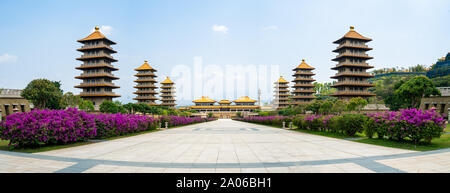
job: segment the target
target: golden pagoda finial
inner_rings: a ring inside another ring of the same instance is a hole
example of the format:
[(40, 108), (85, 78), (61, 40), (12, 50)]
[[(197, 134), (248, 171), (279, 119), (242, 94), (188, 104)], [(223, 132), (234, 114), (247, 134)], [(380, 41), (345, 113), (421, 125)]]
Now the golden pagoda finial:
[(302, 62), (305, 62), (305, 59), (302, 59)]
[(354, 26), (350, 26), (350, 31), (354, 31)]
[(99, 31), (100, 27), (99, 29), (99, 26), (96, 26), (95, 29), (97, 31)]
[(149, 63), (147, 62), (149, 61), (145, 60), (145, 64)]

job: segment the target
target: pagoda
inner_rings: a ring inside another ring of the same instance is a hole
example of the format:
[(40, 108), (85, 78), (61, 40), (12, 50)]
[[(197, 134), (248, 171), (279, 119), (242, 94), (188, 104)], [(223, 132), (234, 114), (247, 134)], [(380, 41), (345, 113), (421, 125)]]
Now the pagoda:
[(295, 105), (302, 104), (306, 104), (311, 103), (316, 97), (312, 95), (315, 93), (314, 88), (313, 82), (316, 81), (311, 77), (315, 74), (311, 71), (315, 69), (307, 64), (304, 59), (303, 59), (301, 64), (294, 69), (295, 73), (293, 76), (296, 78), (293, 80), (294, 84), (292, 94), (293, 92), (292, 100), (291, 104)]
[(171, 78), (167, 77), (162, 83), (161, 81), (162, 86), (161, 87), (161, 95), (160, 95), (162, 103), (159, 105), (171, 108), (173, 108), (176, 106), (175, 101), (174, 95), (175, 93), (174, 82), (169, 79)]
[(84, 45), (76, 51), (83, 52), (83, 56), (75, 59), (83, 62), (80, 67), (75, 68), (83, 71), (80, 76), (74, 77), (77, 79), (81, 79), (82, 81), (80, 85), (74, 87), (83, 89), (79, 96), (83, 99), (92, 101), (96, 110), (98, 110), (101, 103), (105, 101), (112, 101), (113, 98), (121, 96), (114, 93), (112, 89), (120, 88), (111, 81), (119, 79), (112, 74), (113, 71), (119, 70), (110, 63), (117, 62), (110, 54), (118, 53), (110, 47), (117, 44), (107, 38), (99, 31), (99, 27), (95, 27), (95, 31), (85, 38), (77, 41)]
[(158, 71), (154, 69), (149, 65), (147, 60), (146, 59), (145, 63), (138, 68), (134, 70), (137, 71), (136, 77), (139, 77), (134, 81), (138, 83), (137, 84), (134, 88), (138, 90), (133, 94), (137, 94), (137, 97), (133, 99), (138, 101), (138, 103), (142, 103), (152, 105), (157, 105), (155, 101), (158, 99), (155, 95), (158, 93), (154, 90), (157, 88), (154, 83), (158, 82), (154, 79), (157, 77), (154, 73)]
[(337, 89), (336, 93), (330, 95), (341, 99), (348, 100), (354, 97), (361, 97), (365, 98), (376, 95), (368, 91), (368, 88), (375, 86), (367, 81), (368, 78), (374, 77), (375, 76), (370, 74), (365, 70), (372, 68), (366, 61), (374, 58), (369, 56), (364, 52), (373, 50), (365, 44), (373, 40), (363, 36), (354, 30), (354, 26), (350, 26), (350, 31), (341, 38), (332, 43), (340, 45), (332, 52), (338, 53), (338, 56), (331, 60), (338, 62), (337, 66), (330, 68), (339, 72), (330, 78), (337, 79), (337, 81), (332, 87)]
[(289, 82), (285, 80), (281, 75), (279, 79), (276, 83), (275, 81), (275, 85), (274, 104), (277, 105), (278, 109), (280, 109), (287, 108), (289, 105), (289, 96), (290, 96), (288, 88), (290, 87), (287, 85)]

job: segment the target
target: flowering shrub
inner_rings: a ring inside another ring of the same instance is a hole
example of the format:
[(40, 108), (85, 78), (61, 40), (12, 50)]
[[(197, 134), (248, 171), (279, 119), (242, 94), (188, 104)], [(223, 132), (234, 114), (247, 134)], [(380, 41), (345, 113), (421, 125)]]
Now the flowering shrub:
[(338, 130), (339, 130), (344, 134), (348, 136), (354, 136), (356, 133), (364, 131), (363, 127), (368, 118), (364, 115), (358, 114), (346, 114), (341, 116), (337, 117)]
[(153, 129), (155, 129), (158, 120), (150, 117), (137, 115), (107, 114), (100, 114), (96, 115), (90, 114), (72, 108), (65, 110), (34, 110), (28, 113), (18, 113), (7, 116), (5, 120), (0, 123), (0, 138), (4, 140), (9, 140), (11, 145), (15, 147), (30, 147), (41, 146), (51, 144), (64, 144), (72, 142), (83, 141), (95, 138), (104, 138)]
[(66, 143), (80, 141), (84, 141), (97, 135), (96, 131), (94, 117), (82, 111), (78, 111), (77, 109), (69, 109), (67, 110), (35, 110), (28, 113), (18, 113), (7, 116), (5, 120), (0, 123), (0, 137), (4, 140), (10, 140), (10, 145), (14, 145), (15, 147), (34, 146), (38, 146), (47, 144)]
[(97, 135), (94, 137), (98, 139), (106, 138), (123, 135), (130, 133), (134, 133), (149, 130), (156, 129), (158, 120), (154, 118), (140, 115), (116, 114), (100, 114), (96, 115), (91, 115), (94, 117), (96, 129), (97, 129)]
[(339, 116), (331, 115), (326, 116), (316, 115), (301, 115), (293, 117), (276, 116), (258, 117), (239, 118), (237, 120), (268, 125), (281, 126), (284, 120), (288, 124), (291, 120), (298, 129), (311, 130), (319, 130), (340, 133), (347, 136), (353, 136), (359, 132), (364, 132), (367, 137), (371, 138), (376, 135), (380, 138), (388, 138), (394, 140), (401, 140), (408, 139), (415, 143), (423, 140), (430, 143), (433, 137), (440, 137), (445, 127), (445, 119), (438, 113), (433, 110), (405, 109), (398, 111), (389, 111), (381, 113), (374, 113), (365, 115), (357, 114), (347, 114)]
[(321, 115), (309, 115), (304, 118), (305, 124), (307, 128), (307, 129), (311, 130), (316, 131), (322, 128), (323, 128), (322, 117)]
[(292, 121), (292, 118), (285, 116), (257, 116), (259, 117), (254, 117), (238, 118), (234, 119), (236, 120), (254, 123), (262, 124), (267, 125), (271, 125), (279, 127), (281, 127), (283, 122), (285, 122), (286, 125), (284, 126), (288, 127), (290, 122)]
[(387, 137), (387, 138), (395, 140), (401, 140), (408, 138), (415, 143), (419, 142), (423, 139), (428, 143), (430, 143), (433, 137), (438, 137), (442, 134), (445, 127), (445, 119), (438, 113), (433, 110), (407, 109), (403, 109), (396, 112), (388, 111), (390, 112), (368, 114), (368, 117), (372, 120), (370, 124), (366, 124), (366, 130), (372, 130), (367, 132), (373, 132), (377, 134), (379, 138)]
[(216, 120), (215, 118), (210, 118), (192, 117), (194, 118), (188, 117), (181, 117), (170, 115), (168, 116), (163, 116), (159, 118), (160, 123), (161, 121), (162, 127), (164, 127), (166, 122), (168, 122), (168, 126), (172, 127), (173, 126), (177, 126), (190, 124)]

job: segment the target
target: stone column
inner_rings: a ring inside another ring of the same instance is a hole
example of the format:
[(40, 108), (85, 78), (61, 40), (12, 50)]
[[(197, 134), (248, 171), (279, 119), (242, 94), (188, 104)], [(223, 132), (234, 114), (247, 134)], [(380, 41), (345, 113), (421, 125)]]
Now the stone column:
[(448, 120), (450, 123), (450, 108), (448, 108)]

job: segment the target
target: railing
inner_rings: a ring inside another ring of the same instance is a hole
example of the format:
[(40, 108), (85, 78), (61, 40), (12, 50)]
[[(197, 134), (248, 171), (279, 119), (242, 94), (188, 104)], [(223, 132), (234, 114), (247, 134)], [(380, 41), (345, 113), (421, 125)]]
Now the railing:
[(308, 86), (312, 86), (310, 85), (315, 86), (311, 83), (300, 83), (293, 85), (296, 86), (306, 86), (304, 85)]
[(136, 86), (150, 86), (157, 87), (153, 84), (143, 83), (140, 83)]
[(364, 90), (340, 90), (338, 91), (334, 94), (338, 94), (351, 93), (357, 93), (368, 94), (372, 94), (371, 92)]
[(82, 92), (79, 94), (84, 95), (91, 95), (102, 94), (115, 95), (115, 94), (114, 92), (104, 91), (92, 91), (88, 92)]
[(112, 49), (110, 46), (102, 43), (98, 43), (100, 44), (90, 45), (88, 45), (86, 44), (81, 47), (82, 48), (91, 48), (102, 47), (106, 47), (110, 49)]
[(361, 65), (367, 65), (367, 66), (370, 64), (363, 62), (362, 63), (356, 62), (352, 62), (345, 60), (346, 61), (339, 62), (338, 65), (346, 64)]
[(145, 75), (154, 76), (156, 75), (152, 73), (149, 71), (140, 71), (136, 74), (139, 75)]
[(102, 76), (106, 75), (109, 76), (113, 76), (113, 75), (112, 73), (102, 72), (91, 73), (83, 72), (85, 73), (81, 73), (80, 76)]
[(344, 81), (339, 81), (335, 84), (342, 84), (340, 83), (344, 84), (346, 83), (353, 84), (372, 84), (367, 81), (350, 81), (346, 80)]
[(108, 85), (115, 86), (115, 85), (114, 83), (102, 81), (97, 81), (99, 82), (83, 82), (79, 85)]
[(356, 44), (352, 43), (354, 44), (350, 43), (345, 43), (340, 45), (335, 49), (343, 48), (341, 47), (348, 46), (361, 47), (368, 48), (368, 46), (364, 44)]
[(14, 89), (4, 89), (0, 88), (0, 98), (3, 97), (19, 98), (23, 98), (21, 96), (22, 90)]
[(85, 53), (86, 54), (81, 55), (81, 58), (87, 57), (91, 57), (104, 56), (109, 58), (113, 58), (113, 57), (106, 53), (93, 54), (89, 54)]
[(368, 57), (369, 55), (368, 54), (358, 53), (352, 52), (354, 53), (348, 52), (342, 52), (344, 53), (340, 53), (337, 57), (339, 57), (345, 55), (357, 56), (361, 56)]
[(90, 64), (86, 63), (84, 63), (80, 66), (83, 67), (96, 66), (107, 65), (105, 66), (114, 67), (112, 65), (104, 62), (100, 62), (98, 63), (88, 63)]
[(355, 71), (342, 71), (338, 73), (334, 76), (336, 76), (344, 74), (350, 74), (365, 75), (371, 75), (371, 74), (367, 72), (363, 72), (359, 71), (361, 72)]

